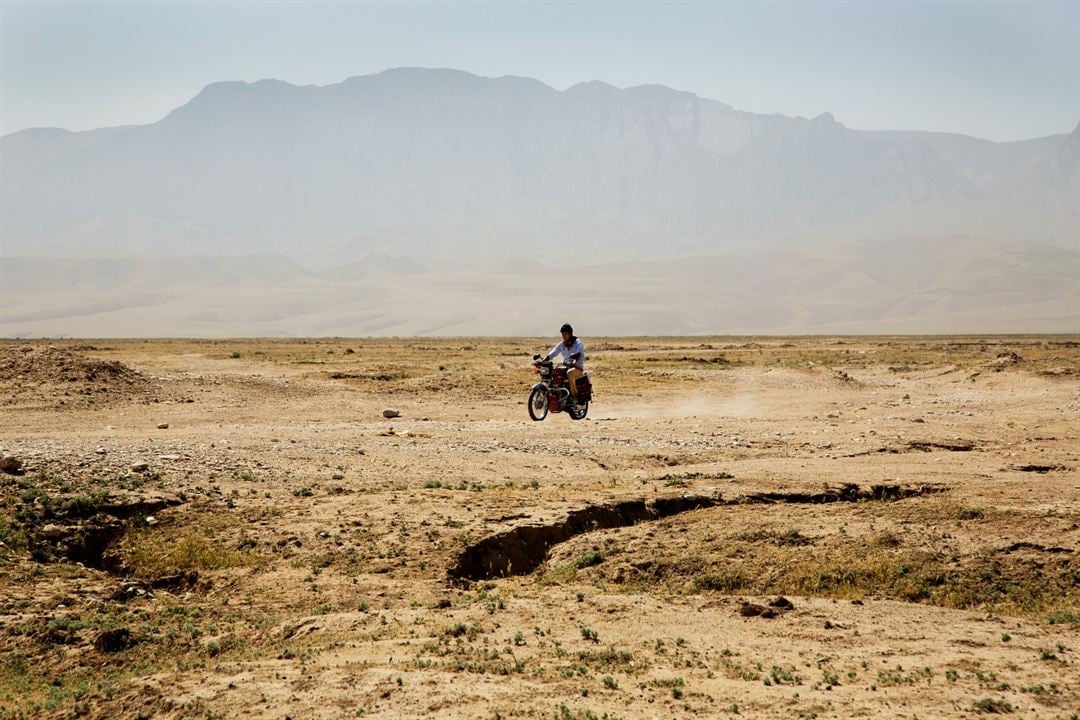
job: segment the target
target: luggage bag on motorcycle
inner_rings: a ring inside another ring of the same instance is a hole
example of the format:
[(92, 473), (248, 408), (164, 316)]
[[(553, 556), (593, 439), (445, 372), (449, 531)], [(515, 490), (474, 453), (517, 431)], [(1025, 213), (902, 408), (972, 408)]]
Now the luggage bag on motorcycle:
[(576, 379), (577, 400), (580, 402), (591, 402), (591, 382), (588, 376), (586, 375)]

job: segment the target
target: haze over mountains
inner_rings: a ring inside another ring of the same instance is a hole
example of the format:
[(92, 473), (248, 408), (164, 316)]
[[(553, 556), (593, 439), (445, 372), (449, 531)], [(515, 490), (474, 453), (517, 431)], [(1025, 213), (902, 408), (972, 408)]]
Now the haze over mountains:
[(76, 133), (34, 128), (0, 138), (0, 272), (2, 335), (221, 335), (550, 333), (566, 316), (591, 325), (589, 333), (1080, 331), (1080, 131), (1007, 144), (942, 133), (853, 131), (827, 114), (811, 119), (754, 114), (659, 85), (620, 89), (595, 81), (560, 92), (527, 77), (484, 78), (453, 70), (396, 69), (325, 87), (297, 86), (274, 80), (216, 83), (157, 123)]

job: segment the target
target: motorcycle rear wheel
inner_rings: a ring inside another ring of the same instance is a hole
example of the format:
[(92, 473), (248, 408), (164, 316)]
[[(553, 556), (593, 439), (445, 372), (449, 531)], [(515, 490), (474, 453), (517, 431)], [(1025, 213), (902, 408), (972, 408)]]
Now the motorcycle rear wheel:
[(587, 401), (581, 404), (581, 410), (575, 410), (573, 405), (568, 406), (567, 412), (572, 420), (580, 420), (585, 418), (588, 412), (589, 402)]
[(543, 421), (548, 413), (548, 395), (546, 390), (540, 386), (532, 390), (528, 399), (528, 410), (530, 418), (534, 421)]

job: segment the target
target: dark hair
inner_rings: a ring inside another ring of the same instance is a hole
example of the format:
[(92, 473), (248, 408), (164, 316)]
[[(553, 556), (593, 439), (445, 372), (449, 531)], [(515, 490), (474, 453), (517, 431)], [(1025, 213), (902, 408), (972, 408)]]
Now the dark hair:
[(567, 332), (573, 335), (573, 330), (572, 326), (568, 323), (564, 323), (560, 329), (560, 333)]

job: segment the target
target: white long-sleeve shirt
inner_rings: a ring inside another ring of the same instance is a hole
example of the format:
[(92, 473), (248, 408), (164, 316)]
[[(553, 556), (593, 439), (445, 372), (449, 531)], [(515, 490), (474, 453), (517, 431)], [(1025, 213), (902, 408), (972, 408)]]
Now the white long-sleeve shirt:
[[(549, 359), (561, 352), (563, 358), (563, 362), (569, 367), (575, 367), (584, 372), (584, 367), (585, 353), (583, 344), (580, 339), (575, 337), (573, 341), (570, 345), (560, 342), (553, 347), (545, 357)], [(579, 357), (575, 360), (570, 357), (579, 353)]]

